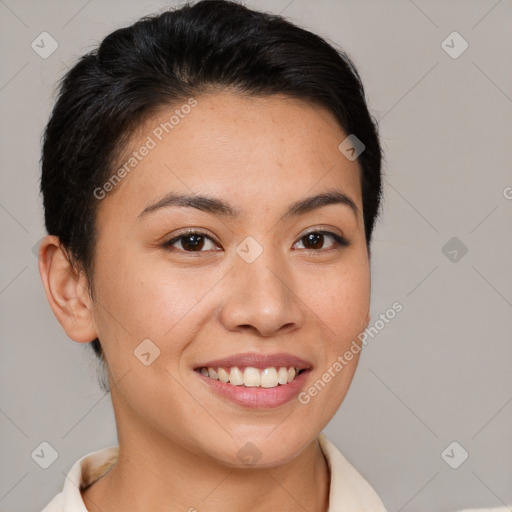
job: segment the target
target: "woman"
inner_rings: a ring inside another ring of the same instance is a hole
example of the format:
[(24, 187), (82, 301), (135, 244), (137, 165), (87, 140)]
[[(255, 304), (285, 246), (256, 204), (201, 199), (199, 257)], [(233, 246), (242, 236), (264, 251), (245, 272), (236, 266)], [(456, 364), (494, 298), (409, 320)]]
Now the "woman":
[(363, 87), (351, 60), (319, 37), (275, 16), (254, 11), (230, 1), (207, 0), (143, 19), (106, 37), (97, 49), (83, 57), (66, 75), (44, 137), (41, 184), (48, 235), (40, 245), (39, 268), (49, 303), (68, 336), (78, 343), (90, 343), (104, 366), (114, 408), (119, 444), (84, 456), (72, 468), (62, 490), (43, 511), (269, 511), (385, 511), (376, 492), (321, 432), (343, 402), (356, 370), (364, 332), (370, 320), (370, 243), (381, 200), (381, 150), (375, 124), (367, 109)]

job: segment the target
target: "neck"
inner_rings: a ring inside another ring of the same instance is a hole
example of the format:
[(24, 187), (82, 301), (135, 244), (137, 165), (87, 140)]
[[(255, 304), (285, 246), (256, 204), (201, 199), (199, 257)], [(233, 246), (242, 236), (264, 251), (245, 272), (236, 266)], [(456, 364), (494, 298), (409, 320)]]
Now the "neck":
[(144, 435), (136, 439), (128, 439), (119, 435), (119, 458), (110, 471), (81, 493), (88, 512), (141, 512), (151, 511), (226, 512), (261, 512), (271, 510), (290, 512), (300, 509), (315, 512), (327, 512), (329, 502), (330, 476), (328, 466), (317, 439), (313, 441), (296, 457), (285, 464), (268, 468), (234, 468), (223, 465), (214, 459), (187, 450), (181, 444)]

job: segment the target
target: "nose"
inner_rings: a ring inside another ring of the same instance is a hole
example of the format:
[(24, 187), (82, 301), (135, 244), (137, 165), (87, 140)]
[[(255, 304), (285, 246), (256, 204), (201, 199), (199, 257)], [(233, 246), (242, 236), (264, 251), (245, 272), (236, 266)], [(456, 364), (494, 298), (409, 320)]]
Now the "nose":
[(248, 263), (242, 258), (236, 256), (233, 269), (226, 277), (224, 285), (226, 299), (220, 309), (219, 316), (221, 322), (228, 331), (252, 331), (262, 337), (270, 337), (290, 332), (300, 327), (304, 320), (304, 306), (296, 288), (291, 270), (284, 261), (280, 261), (269, 251), (264, 251), (255, 261)]

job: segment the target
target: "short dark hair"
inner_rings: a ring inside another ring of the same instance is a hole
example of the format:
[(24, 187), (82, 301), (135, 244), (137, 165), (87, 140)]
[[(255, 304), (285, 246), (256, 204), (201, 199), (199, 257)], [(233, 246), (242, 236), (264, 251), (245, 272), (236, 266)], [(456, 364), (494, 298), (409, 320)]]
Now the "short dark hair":
[[(382, 193), (381, 174), (382, 153), (376, 123), (367, 109), (363, 85), (354, 64), (344, 51), (335, 49), (321, 37), (291, 23), (280, 16), (252, 10), (231, 0), (201, 0), (194, 4), (188, 3), (176, 9), (144, 17), (132, 25), (109, 34), (97, 48), (82, 56), (59, 82), (59, 94), (44, 133), (42, 156), (41, 192), (43, 196), (45, 224), (48, 234), (58, 236), (72, 266), (85, 272), (90, 294), (94, 298), (93, 269), (97, 200), (93, 192), (111, 177), (124, 146), (140, 125), (162, 108), (212, 90), (229, 89), (237, 93), (257, 96), (284, 95), (325, 107), (332, 113), (347, 134), (354, 134), (366, 147), (357, 159), (360, 165), (364, 222), (368, 254), (375, 221), (379, 214)], [(100, 341), (96, 339), (91, 343), (95, 352), (104, 363)]]

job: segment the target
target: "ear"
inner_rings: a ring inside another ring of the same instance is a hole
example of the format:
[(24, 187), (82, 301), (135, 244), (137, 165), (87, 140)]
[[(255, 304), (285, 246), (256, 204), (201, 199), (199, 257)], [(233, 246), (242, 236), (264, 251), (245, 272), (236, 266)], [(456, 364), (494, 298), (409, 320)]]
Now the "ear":
[(96, 326), (94, 322), (92, 304), (87, 290), (85, 276), (81, 272), (78, 276), (69, 262), (57, 236), (48, 235), (41, 242), (39, 252), (39, 270), (49, 303), (57, 319), (64, 329), (69, 338), (77, 342), (83, 343), (93, 341), (97, 336)]

